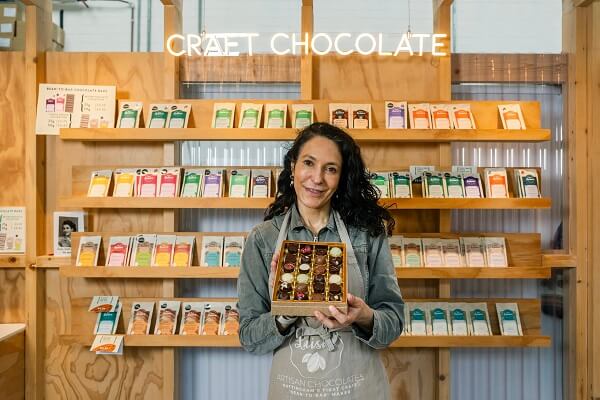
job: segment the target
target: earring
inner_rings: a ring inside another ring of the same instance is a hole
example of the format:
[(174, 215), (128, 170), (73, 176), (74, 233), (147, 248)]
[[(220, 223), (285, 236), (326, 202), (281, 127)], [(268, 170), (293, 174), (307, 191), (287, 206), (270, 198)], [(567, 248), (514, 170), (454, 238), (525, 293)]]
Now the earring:
[(293, 187), (294, 183), (294, 179), (293, 174), (290, 178), (290, 186)]

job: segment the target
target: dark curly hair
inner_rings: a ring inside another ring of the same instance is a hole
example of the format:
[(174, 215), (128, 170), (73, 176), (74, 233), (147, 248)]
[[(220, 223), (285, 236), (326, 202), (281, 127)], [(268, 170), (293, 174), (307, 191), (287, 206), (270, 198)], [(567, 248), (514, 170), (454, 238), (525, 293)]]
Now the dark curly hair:
[(265, 213), (265, 221), (285, 213), (296, 201), (295, 189), (291, 186), (292, 164), (296, 162), (304, 144), (313, 138), (318, 136), (326, 138), (337, 144), (342, 157), (342, 169), (338, 188), (331, 201), (331, 207), (339, 212), (344, 223), (365, 230), (372, 236), (377, 236), (385, 232), (391, 236), (395, 222), (389, 211), (378, 204), (379, 191), (369, 182), (369, 174), (362, 159), (359, 147), (351, 136), (339, 128), (327, 123), (314, 123), (299, 132), (295, 140), (285, 156), (283, 169), (278, 179), (278, 192), (274, 201), (267, 209)]

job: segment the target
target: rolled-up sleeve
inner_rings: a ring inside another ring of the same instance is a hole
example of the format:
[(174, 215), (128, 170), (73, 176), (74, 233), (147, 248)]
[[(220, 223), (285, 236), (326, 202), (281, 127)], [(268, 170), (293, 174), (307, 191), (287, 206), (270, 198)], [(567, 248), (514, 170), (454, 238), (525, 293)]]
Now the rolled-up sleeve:
[(240, 275), (238, 281), (238, 309), (240, 313), (240, 327), (239, 331), (241, 346), (250, 353), (263, 354), (273, 351), (281, 345), (286, 338), (294, 333), (294, 327), (290, 328), (286, 335), (282, 335), (277, 328), (274, 316), (270, 314), (271, 304), (268, 283), (271, 259), (267, 260), (264, 253), (264, 242), (258, 230), (254, 229), (249, 235), (245, 243), (241, 261)]
[(387, 237), (383, 234), (371, 240), (367, 263), (369, 272), (369, 278), (367, 303), (374, 311), (374, 320), (372, 332), (367, 332), (356, 325), (352, 326), (356, 337), (375, 349), (388, 347), (402, 332), (404, 324), (404, 305), (394, 268)]

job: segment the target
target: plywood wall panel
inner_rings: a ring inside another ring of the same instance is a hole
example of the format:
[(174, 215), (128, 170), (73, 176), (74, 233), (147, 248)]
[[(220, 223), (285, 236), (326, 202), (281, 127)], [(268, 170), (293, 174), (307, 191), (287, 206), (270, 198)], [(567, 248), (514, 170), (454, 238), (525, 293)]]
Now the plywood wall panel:
[[(93, 324), (83, 324), (71, 315), (71, 299), (99, 295), (114, 295), (132, 297), (161, 297), (163, 293), (163, 282), (154, 280), (117, 280), (73, 279), (61, 277), (57, 270), (48, 270), (46, 277), (46, 394), (46, 399), (129, 399), (164, 398), (167, 393), (164, 385), (171, 373), (163, 364), (163, 349), (125, 349), (125, 357), (102, 357), (91, 354), (87, 348), (61, 343), (58, 335), (71, 332), (74, 326), (81, 331), (92, 333)], [(117, 98), (147, 102), (163, 100), (164, 79), (174, 79), (165, 75), (163, 69), (163, 53), (49, 53), (47, 61), (47, 81), (53, 83), (88, 85), (113, 85), (117, 87)], [(162, 165), (164, 157), (162, 144), (158, 143), (90, 143), (64, 142), (53, 136), (48, 140), (47, 153), (48, 162), (47, 169), (47, 209), (50, 216), (56, 208), (58, 198), (72, 195), (73, 186), (73, 165), (88, 165), (100, 170), (104, 166), (132, 166), (138, 164)], [(88, 229), (119, 231), (163, 231), (163, 212), (159, 210), (107, 210), (88, 210)], [(52, 218), (46, 219), (51, 231)], [(45, 242), (50, 245), (52, 238), (48, 237)]]
[(24, 163), (25, 153), (25, 115), (23, 111), (24, 87), (24, 69), (25, 61), (23, 52), (0, 52), (0, 168), (4, 177), (0, 194), (0, 206), (25, 206), (25, 167)]
[(24, 373), (25, 367), (25, 361), (24, 357), (25, 351), (25, 335), (22, 333), (0, 342), (0, 398), (4, 400), (20, 400), (24, 398), (25, 394), (25, 377)]
[(25, 320), (25, 270), (20, 268), (18, 269), (0, 269), (0, 323), (23, 323)]

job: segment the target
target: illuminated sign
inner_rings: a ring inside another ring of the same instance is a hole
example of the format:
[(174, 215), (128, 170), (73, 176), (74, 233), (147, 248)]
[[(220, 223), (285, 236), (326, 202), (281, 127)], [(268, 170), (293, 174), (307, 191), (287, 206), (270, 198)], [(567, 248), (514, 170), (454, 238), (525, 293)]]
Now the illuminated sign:
[[(383, 34), (362, 33), (355, 35), (348, 33), (339, 33), (333, 36), (325, 33), (318, 33), (311, 36), (307, 33), (302, 35), (283, 33), (274, 33), (270, 39), (270, 48), (272, 53), (279, 55), (299, 55), (313, 53), (317, 55), (323, 55), (331, 53), (342, 55), (348, 55), (354, 53), (365, 55), (376, 54), (383, 56), (396, 56), (401, 53), (422, 56), (426, 44), (430, 44), (432, 56), (446, 56), (443, 39), (447, 38), (447, 34), (404, 34), (392, 44), (395, 51), (383, 51), (383, 47), (389, 47), (389, 42), (384, 43)], [(201, 35), (193, 34), (184, 35), (176, 34), (172, 35), (167, 39), (166, 46), (169, 53), (175, 56), (187, 55), (222, 56), (240, 56), (239, 47), (245, 43), (249, 56), (253, 55), (253, 49), (254, 39), (260, 37), (260, 33), (218, 33)]]

